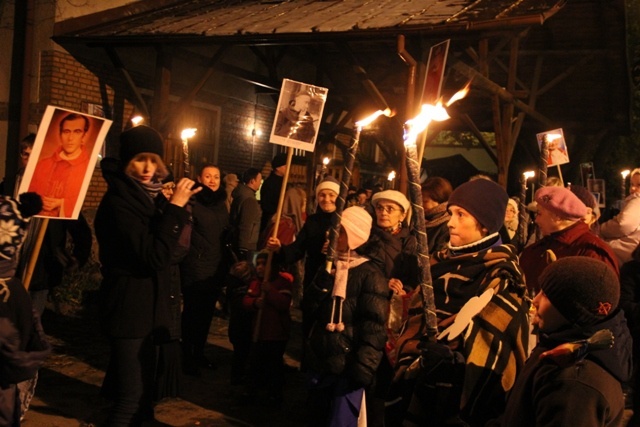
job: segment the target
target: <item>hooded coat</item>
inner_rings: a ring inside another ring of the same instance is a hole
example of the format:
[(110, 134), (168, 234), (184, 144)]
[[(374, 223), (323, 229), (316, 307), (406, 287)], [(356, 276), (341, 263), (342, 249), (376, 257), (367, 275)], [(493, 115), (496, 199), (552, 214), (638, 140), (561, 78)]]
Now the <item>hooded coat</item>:
[[(622, 424), (625, 404), (621, 383), (627, 382), (631, 374), (631, 338), (622, 311), (618, 310), (605, 320), (593, 326), (587, 327), (574, 326), (562, 329), (549, 334), (539, 334), (539, 343), (530, 356), (523, 370), (519, 375), (509, 396), (502, 422), (503, 426), (617, 426)], [(540, 354), (565, 343), (586, 339), (601, 329), (610, 329), (614, 335), (614, 343), (612, 348), (588, 352), (585, 358), (567, 366), (561, 366), (549, 358), (539, 360)]]
[(354, 267), (349, 267), (345, 299), (342, 304), (341, 318), (345, 328), (342, 332), (329, 332), (326, 328), (327, 323), (332, 322), (332, 313), (334, 306), (331, 291), (333, 287), (333, 278), (324, 271), (309, 288), (307, 298), (311, 301), (308, 313), (313, 322), (313, 327), (307, 342), (309, 366), (316, 373), (327, 375), (337, 375), (347, 379), (353, 389), (371, 386), (376, 370), (383, 356), (383, 350), (386, 340), (386, 319), (388, 311), (388, 288), (383, 273), (371, 262), (367, 261)]

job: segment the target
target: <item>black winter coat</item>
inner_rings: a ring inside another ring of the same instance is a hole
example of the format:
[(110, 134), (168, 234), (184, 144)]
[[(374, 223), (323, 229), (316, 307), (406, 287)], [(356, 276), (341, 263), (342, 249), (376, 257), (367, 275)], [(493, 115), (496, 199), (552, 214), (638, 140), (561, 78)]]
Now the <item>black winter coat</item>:
[(320, 210), (308, 217), (299, 233), (296, 236), (296, 240), (289, 245), (283, 247), (281, 252), (284, 259), (282, 261), (286, 264), (291, 264), (306, 257), (305, 264), (305, 270), (303, 288), (305, 289), (312, 280), (320, 268), (325, 266), (326, 260), (326, 255), (322, 252), (322, 248), (328, 237), (327, 233), (331, 225), (331, 220), (334, 214), (325, 212)]
[(170, 338), (172, 328), (179, 323), (171, 309), (171, 300), (180, 296), (171, 294), (171, 260), (181, 232), (189, 217), (187, 210), (170, 203), (160, 194), (153, 200), (135, 180), (127, 176), (111, 162), (102, 161), (102, 169), (108, 188), (99, 206), (94, 223), (98, 244), (103, 277), (101, 288), (101, 314), (104, 331), (108, 336), (118, 338), (142, 338), (153, 334), (156, 342), (164, 342)]
[(383, 350), (387, 339), (386, 330), (386, 323), (389, 307), (387, 296), (388, 292), (387, 280), (377, 266), (368, 261), (349, 269), (346, 296), (342, 306), (342, 318), (345, 328), (342, 332), (328, 332), (326, 326), (331, 320), (334, 299), (331, 295), (334, 278), (325, 272), (319, 274), (307, 290), (307, 298), (312, 301), (309, 312), (313, 320), (313, 327), (307, 342), (309, 367), (317, 373), (339, 375), (347, 379), (353, 389), (371, 386), (375, 373), (383, 355)]
[(358, 253), (368, 257), (381, 268), (387, 279), (395, 278), (401, 281), (406, 292), (413, 290), (421, 281), (420, 272), (418, 267), (417, 250), (417, 240), (411, 233), (409, 228), (404, 228), (394, 235), (375, 226), (373, 226), (369, 239), (366, 243), (357, 249)]
[[(548, 334), (540, 334), (540, 341), (529, 357), (524, 368), (519, 375), (509, 396), (504, 416), (502, 422), (502, 426), (616, 426), (621, 425), (624, 413), (624, 399), (621, 383), (627, 382), (631, 374), (631, 338), (622, 312), (618, 310), (605, 320), (591, 327), (578, 327), (568, 328)], [(584, 359), (567, 366), (560, 366), (548, 358), (539, 361), (540, 354), (564, 343), (587, 339), (595, 332), (602, 329), (609, 329), (615, 337), (613, 347), (588, 353)]]
[(226, 193), (225, 189), (219, 189), (215, 192), (204, 185), (202, 190), (195, 195), (195, 202), (192, 206), (192, 227), (189, 251), (180, 266), (182, 287), (200, 286), (207, 287), (217, 285), (222, 285), (222, 280), (228, 271), (228, 266), (224, 259), (222, 238), (224, 229), (229, 224), (229, 215), (225, 205)]

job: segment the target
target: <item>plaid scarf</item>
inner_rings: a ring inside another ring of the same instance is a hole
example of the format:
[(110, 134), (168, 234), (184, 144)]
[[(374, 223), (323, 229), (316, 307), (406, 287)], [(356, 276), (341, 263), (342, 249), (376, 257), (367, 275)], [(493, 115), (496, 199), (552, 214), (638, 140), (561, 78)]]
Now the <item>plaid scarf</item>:
[[(439, 327), (443, 329), (452, 323), (454, 316), (471, 297), (480, 295), (489, 288), (494, 289), (494, 295), (488, 304), (475, 316), (465, 332), (448, 345), (462, 353), (466, 364), (460, 407), (464, 418), (475, 420), (485, 418), (485, 412), (499, 410), (504, 404), (504, 396), (513, 386), (516, 375), (524, 364), (527, 354), (529, 326), (528, 313), (530, 302), (526, 297), (526, 288), (514, 247), (510, 245), (498, 245), (470, 253), (452, 255), (450, 250), (445, 250), (433, 256), (436, 263), (432, 267), (432, 274)], [(399, 353), (395, 381), (409, 380), (419, 374), (420, 340), (425, 330), (421, 295), (417, 291), (410, 302), (409, 317), (398, 341)]]

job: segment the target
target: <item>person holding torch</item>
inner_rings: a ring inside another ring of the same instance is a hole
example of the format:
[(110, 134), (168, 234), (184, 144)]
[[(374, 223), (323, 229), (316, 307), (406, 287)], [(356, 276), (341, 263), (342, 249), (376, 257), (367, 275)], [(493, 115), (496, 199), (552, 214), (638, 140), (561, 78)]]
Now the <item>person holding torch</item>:
[(513, 246), (502, 244), (499, 231), (503, 223), (508, 197), (504, 189), (494, 182), (482, 178), (464, 183), (454, 190), (448, 201), (447, 208), (451, 218), (448, 223), (450, 237), (447, 249), (435, 254), (431, 261), (431, 270), (438, 327), (441, 331), (436, 342), (426, 339), (426, 329), (420, 292), (415, 292), (409, 304), (409, 318), (398, 341), (398, 361), (395, 367), (394, 396), (388, 397), (396, 403), (388, 408), (387, 416), (392, 425), (409, 419), (416, 425), (442, 425), (453, 420), (471, 425), (482, 425), (499, 415), (504, 408), (505, 396), (514, 384), (515, 378), (527, 355), (529, 330), (528, 311), (529, 307), (523, 275)]

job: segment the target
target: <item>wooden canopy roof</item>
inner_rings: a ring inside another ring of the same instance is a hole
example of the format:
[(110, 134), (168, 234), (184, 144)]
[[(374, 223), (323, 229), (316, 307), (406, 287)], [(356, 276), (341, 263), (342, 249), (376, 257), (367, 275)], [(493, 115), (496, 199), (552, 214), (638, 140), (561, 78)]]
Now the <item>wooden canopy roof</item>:
[[(191, 75), (191, 89), (180, 94), (186, 102), (195, 99), (214, 69), (256, 85), (258, 91), (278, 91), (282, 77), (323, 85), (331, 90), (324, 113), (334, 119), (322, 126), (327, 134), (341, 128), (363, 113), (388, 105), (399, 113), (379, 130), (382, 149), (392, 163), (402, 159), (399, 126), (415, 111), (423, 64), (431, 46), (445, 39), (451, 39), (444, 94), (452, 94), (471, 79), (471, 94), (451, 111), (453, 119), (442, 125), (450, 129), (468, 130), (476, 134), (497, 163), (501, 182), (506, 182), (509, 164), (517, 146), (521, 156), (535, 158), (537, 147), (532, 134), (562, 126), (573, 153), (585, 148), (575, 141), (629, 133), (630, 85), (626, 58), (624, 0), (262, 0), (149, 0), (57, 23), (54, 40), (72, 52), (88, 47), (105, 49), (114, 64), (125, 73), (134, 93), (154, 79), (132, 79), (124, 59), (129, 49), (145, 48), (206, 71)], [(481, 131), (496, 132), (496, 148), (482, 141)], [(152, 74), (163, 62), (156, 59), (146, 70)], [(156, 124), (164, 121), (156, 116)]]

